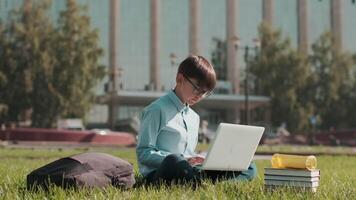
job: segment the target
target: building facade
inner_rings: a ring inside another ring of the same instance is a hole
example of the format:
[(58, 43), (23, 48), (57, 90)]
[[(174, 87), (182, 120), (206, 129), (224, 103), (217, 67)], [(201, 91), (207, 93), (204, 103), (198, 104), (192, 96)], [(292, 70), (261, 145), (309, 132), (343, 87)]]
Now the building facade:
[[(87, 6), (93, 27), (98, 28), (101, 44), (105, 53), (100, 62), (112, 70), (112, 74), (107, 76), (97, 87), (98, 103), (88, 115), (89, 122), (98, 123), (115, 122), (116, 120), (139, 115), (142, 110), (149, 102), (162, 95), (174, 86), (178, 63), (191, 53), (201, 55), (211, 60), (212, 54), (216, 47), (216, 40), (227, 41), (227, 65), (222, 69), (217, 69), (223, 78), (218, 82), (218, 87), (215, 93), (195, 107), (202, 117), (213, 124), (223, 121), (230, 122), (241, 122), (241, 114), (246, 106), (246, 98), (244, 92), (240, 87), (244, 74), (245, 64), (243, 60), (244, 51), (235, 49), (236, 37), (244, 45), (253, 46), (253, 39), (258, 38), (258, 26), (263, 21), (282, 31), (285, 37), (289, 37), (294, 47), (306, 52), (310, 49), (310, 45), (325, 31), (331, 31), (336, 35), (341, 48), (349, 51), (356, 52), (356, 41), (353, 37), (356, 33), (356, 5), (350, 0), (217, 0), (78, 0), (79, 3)], [(4, 22), (9, 11), (15, 8), (20, 8), (24, 0), (0, 0), (0, 17)], [(251, 94), (248, 99), (249, 108), (255, 108), (261, 106), (268, 106), (269, 98)], [(65, 0), (54, 0), (51, 11), (52, 18), (56, 19), (60, 11), (65, 8)], [(253, 116), (253, 118), (264, 119), (268, 118), (268, 112), (265, 116)]]

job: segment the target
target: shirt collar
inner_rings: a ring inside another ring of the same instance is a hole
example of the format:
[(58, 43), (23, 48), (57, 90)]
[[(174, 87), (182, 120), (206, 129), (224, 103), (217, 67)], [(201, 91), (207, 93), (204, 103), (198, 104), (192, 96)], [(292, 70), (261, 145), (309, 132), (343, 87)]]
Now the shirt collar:
[(184, 111), (186, 113), (188, 111), (189, 107), (189, 105), (183, 103), (179, 98), (174, 91), (175, 90), (171, 90), (168, 94), (169, 97), (179, 112)]

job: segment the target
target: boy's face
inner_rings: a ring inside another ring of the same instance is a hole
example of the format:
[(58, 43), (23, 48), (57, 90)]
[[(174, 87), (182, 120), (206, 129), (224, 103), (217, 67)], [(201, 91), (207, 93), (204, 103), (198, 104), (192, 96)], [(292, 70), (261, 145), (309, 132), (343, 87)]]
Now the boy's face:
[(210, 90), (209, 92), (207, 89), (202, 88), (198, 86), (198, 81), (195, 79), (187, 77), (182, 74), (178, 74), (177, 77), (177, 86), (179, 87), (180, 91), (180, 97), (183, 102), (188, 104), (189, 105), (193, 105), (209, 95)]

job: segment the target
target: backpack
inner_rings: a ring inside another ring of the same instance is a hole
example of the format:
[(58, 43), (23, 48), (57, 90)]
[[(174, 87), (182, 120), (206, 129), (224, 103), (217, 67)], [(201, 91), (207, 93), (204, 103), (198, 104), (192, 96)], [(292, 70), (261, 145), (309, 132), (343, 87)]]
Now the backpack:
[(66, 188), (72, 187), (76, 188), (87, 187), (98, 187), (103, 188), (111, 185), (125, 189), (132, 188), (135, 183), (134, 173), (132, 164), (122, 159), (103, 153), (84, 153), (75, 155), (57, 160), (33, 171), (27, 175), (27, 188), (30, 189), (41, 187), (47, 190), (51, 184), (61, 187)]

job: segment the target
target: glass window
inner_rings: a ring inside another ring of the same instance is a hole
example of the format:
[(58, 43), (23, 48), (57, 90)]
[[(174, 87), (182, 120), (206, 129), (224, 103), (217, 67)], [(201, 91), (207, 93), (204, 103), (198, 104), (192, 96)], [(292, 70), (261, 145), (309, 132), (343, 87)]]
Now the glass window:
[[(213, 52), (216, 54), (214, 57), (222, 57), (226, 56), (224, 50), (226, 34), (226, 1), (205, 0), (201, 1), (201, 35), (200, 33), (201, 38), (200, 42), (201, 54), (212, 62), (213, 58), (212, 54)], [(215, 67), (219, 80), (226, 80), (226, 63), (220, 63), (219, 65), (217, 62), (222, 59), (216, 59), (214, 67)], [(218, 45), (222, 48), (217, 48)]]
[[(237, 34), (240, 38), (242, 47), (249, 46), (249, 55), (253, 57), (255, 54), (253, 39), (258, 38), (259, 34), (258, 33), (258, 28), (262, 21), (262, 14), (263, 10), (262, 5), (262, 0), (241, 0), (240, 3), (237, 15), (238, 17)], [(238, 57), (241, 71), (240, 72), (240, 80), (243, 81), (246, 74), (246, 64), (244, 58), (245, 50), (238, 50)]]
[(330, 31), (330, 21), (331, 23), (330, 16), (330, 1), (308, 1), (308, 12), (309, 22), (308, 26), (309, 32), (308, 30), (309, 38), (309, 47), (326, 31)]
[(352, 3), (352, 1), (342, 1), (342, 12), (341, 10), (343, 23), (342, 22), (343, 42), (343, 48), (354, 53), (356, 53), (356, 42), (355, 38), (356, 32), (356, 3)]
[(274, 9), (275, 13), (274, 16), (274, 22), (273, 23), (276, 28), (281, 29), (284, 36), (289, 38), (293, 47), (297, 48), (298, 35), (297, 22), (297, 0), (275, 0), (275, 5)]
[(119, 38), (118, 63), (119, 67), (123, 69), (121, 78), (123, 83), (123, 88), (129, 90), (136, 90), (138, 89), (143, 90), (145, 84), (148, 84), (149, 80), (149, 49), (150, 31), (149, 27), (150, 23), (149, 16), (150, 18), (150, 1), (126, 0), (120, 0), (120, 9)]
[[(178, 68), (179, 63), (188, 55), (189, 51), (189, 4), (188, 0), (162, 0), (161, 3), (161, 16), (160, 20), (161, 24), (160, 31), (160, 41), (161, 49), (159, 58), (160, 70), (161, 75), (160, 76), (162, 85), (163, 85), (165, 90), (168, 90), (174, 87), (175, 83), (175, 78)], [(175, 62), (172, 66), (170, 55), (173, 53), (176, 57)]]

